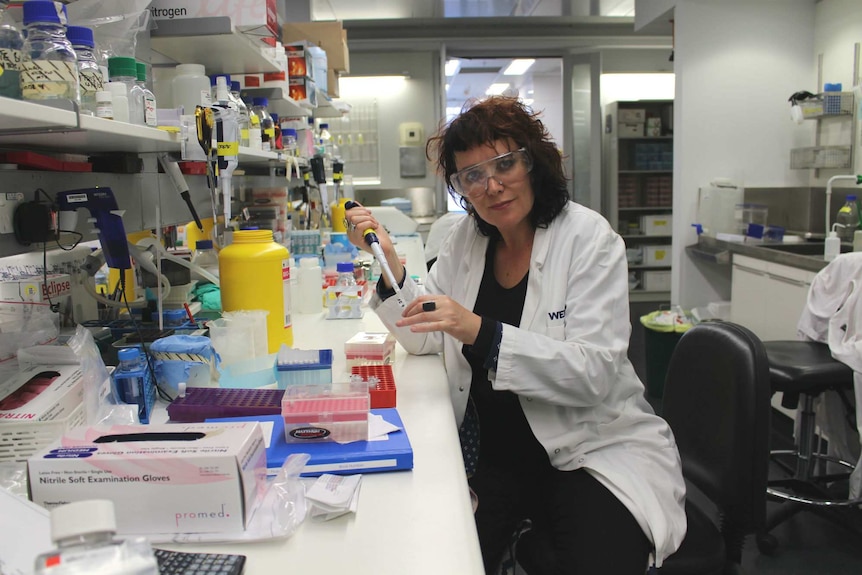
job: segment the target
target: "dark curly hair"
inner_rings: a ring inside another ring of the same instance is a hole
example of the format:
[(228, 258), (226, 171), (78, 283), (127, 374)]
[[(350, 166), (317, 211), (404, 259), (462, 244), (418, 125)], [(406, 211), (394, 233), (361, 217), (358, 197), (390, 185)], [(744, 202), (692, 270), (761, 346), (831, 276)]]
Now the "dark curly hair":
[(493, 226), (480, 218), (468, 200), (455, 192), (450, 178), (457, 172), (455, 153), (466, 151), (478, 146), (491, 145), (500, 140), (513, 140), (517, 148), (524, 147), (533, 161), (530, 179), (535, 199), (530, 215), (531, 222), (535, 228), (545, 227), (561, 212), (569, 199), (567, 180), (563, 169), (561, 153), (551, 140), (550, 135), (538, 116), (516, 98), (503, 96), (494, 96), (483, 100), (468, 102), (459, 116), (439, 129), (426, 143), (426, 157), (436, 163), (438, 172), (445, 180), (450, 194), (476, 221), (480, 234), (499, 238), (499, 231)]

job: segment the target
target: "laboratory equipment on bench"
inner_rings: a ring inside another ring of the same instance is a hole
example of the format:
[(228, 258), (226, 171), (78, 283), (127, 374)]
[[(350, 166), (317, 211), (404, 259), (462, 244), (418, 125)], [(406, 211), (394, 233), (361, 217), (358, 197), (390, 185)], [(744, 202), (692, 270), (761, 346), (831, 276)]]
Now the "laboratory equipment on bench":
[(131, 269), (130, 253), (122, 220), (124, 210), (119, 210), (116, 200), (111, 189), (98, 187), (65, 191), (57, 193), (57, 200), (59, 212), (59, 226), (61, 230), (75, 230), (77, 225), (77, 210), (83, 208), (88, 209), (92, 217), (90, 221), (96, 224), (96, 228), (107, 265), (113, 269), (122, 270)]
[[(379, 244), (379, 240), (373, 230), (370, 228), (363, 232), (363, 237), (366, 244), (371, 249), (379, 264), (382, 272), (386, 277), (395, 292), (396, 300), (401, 308), (406, 308), (406, 303), (401, 292), (398, 282), (393, 273)], [(353, 201), (347, 201), (344, 206), (346, 211), (360, 205)]]
[(153, 375), (149, 368), (148, 363), (140, 348), (136, 347), (119, 349), (118, 355), (119, 365), (112, 375), (117, 398), (123, 403), (137, 406), (139, 422), (145, 424), (149, 423), (156, 399), (156, 387)]

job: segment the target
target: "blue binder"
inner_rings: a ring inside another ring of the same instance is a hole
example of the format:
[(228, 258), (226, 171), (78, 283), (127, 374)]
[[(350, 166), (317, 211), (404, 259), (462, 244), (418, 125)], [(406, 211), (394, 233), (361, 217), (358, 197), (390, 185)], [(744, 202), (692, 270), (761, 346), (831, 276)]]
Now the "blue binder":
[(286, 443), (284, 435), (284, 421), (280, 415), (276, 415), (211, 419), (206, 421), (251, 421), (272, 422), (272, 436), (266, 452), (268, 474), (273, 476), (277, 473), (288, 456), (295, 453), (306, 453), (311, 456), (301, 475), (305, 477), (317, 476), (326, 473), (343, 475), (413, 469), (413, 451), (399, 414), (395, 408), (371, 409), (372, 413), (382, 416), (387, 421), (401, 429), (389, 434), (386, 439), (354, 442), (346, 444), (331, 442), (307, 443)]

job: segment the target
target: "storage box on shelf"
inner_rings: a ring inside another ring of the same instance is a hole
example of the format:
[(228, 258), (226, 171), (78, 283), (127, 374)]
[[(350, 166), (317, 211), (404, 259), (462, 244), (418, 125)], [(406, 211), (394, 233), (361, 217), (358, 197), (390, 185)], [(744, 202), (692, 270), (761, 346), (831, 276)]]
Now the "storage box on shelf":
[[(816, 122), (815, 146), (791, 149), (790, 165), (791, 169), (849, 169), (853, 164), (853, 142), (855, 142), (856, 124), (853, 120), (855, 98), (853, 93), (836, 91), (819, 93), (816, 98), (805, 100), (799, 103), (804, 119)], [(842, 136), (838, 142), (826, 135), (836, 131), (823, 129), (827, 123), (842, 123), (841, 133), (850, 136)]]
[[(649, 292), (653, 298), (665, 298), (669, 289), (671, 251), (668, 240), (672, 234), (673, 175), (673, 102), (668, 100), (617, 101), (608, 106), (609, 126), (615, 128), (605, 137), (606, 155), (609, 159), (607, 183), (608, 220), (625, 239), (630, 270), (629, 284), (632, 291), (643, 295)], [(665, 269), (644, 269), (657, 267)]]

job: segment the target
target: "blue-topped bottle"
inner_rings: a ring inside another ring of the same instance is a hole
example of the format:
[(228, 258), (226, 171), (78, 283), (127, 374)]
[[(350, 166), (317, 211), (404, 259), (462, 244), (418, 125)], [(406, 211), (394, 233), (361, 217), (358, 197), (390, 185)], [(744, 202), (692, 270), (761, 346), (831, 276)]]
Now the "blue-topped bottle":
[(7, 12), (8, 0), (0, 0), (0, 96), (17, 99), (21, 99), (20, 78), (20, 68), (23, 57), (22, 52), (24, 40), (22, 35), (15, 22)]
[(90, 115), (96, 115), (96, 93), (105, 89), (102, 72), (94, 54), (95, 43), (93, 29), (82, 26), (68, 26), (66, 31), (67, 37), (76, 53), (79, 77), (81, 104), (81, 112)]
[(23, 20), (25, 27), (25, 38), (23, 48), (23, 59), (20, 78), (20, 85), (23, 99), (36, 101), (69, 100), (79, 103), (79, 78), (76, 54), (66, 35), (66, 13), (63, 5), (58, 2), (43, 0), (29, 0), (23, 4)]

